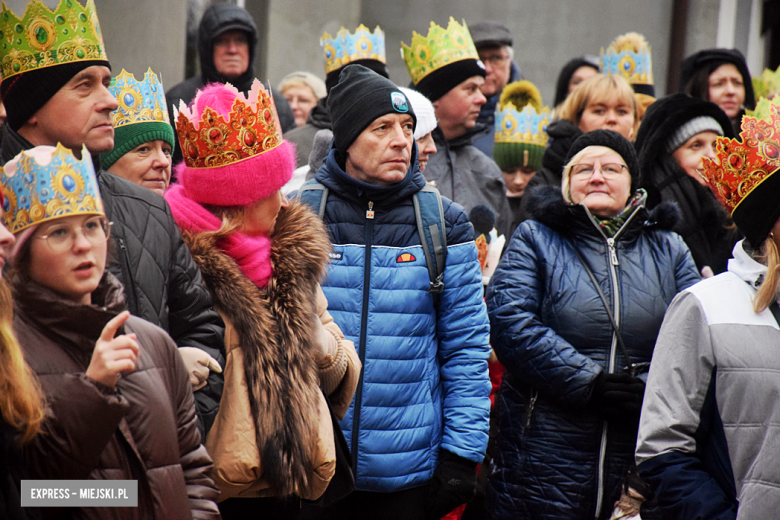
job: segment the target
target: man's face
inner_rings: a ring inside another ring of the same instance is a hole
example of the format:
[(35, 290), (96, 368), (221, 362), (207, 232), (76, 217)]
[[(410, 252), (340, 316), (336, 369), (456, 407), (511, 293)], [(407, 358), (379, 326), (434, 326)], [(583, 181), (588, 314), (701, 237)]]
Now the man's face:
[(487, 74), (484, 83), (480, 89), (485, 96), (489, 97), (494, 95), (500, 93), (507, 84), (509, 80), (511, 71), (511, 62), (509, 50), (505, 45), (498, 47), (489, 47), (478, 50), (479, 58), (483, 62)]
[(86, 145), (91, 153), (109, 152), (114, 147), (114, 132), (111, 114), (118, 106), (117, 101), (108, 89), (111, 79), (111, 70), (104, 66), (90, 66), (74, 76), (21, 127), (19, 133), (33, 144), (54, 146), (59, 142), (78, 156), (81, 152), (82, 145)]
[(482, 106), (487, 100), (480, 90), (485, 80), (480, 76), (473, 76), (459, 84), (439, 99), (433, 103), (437, 119), (446, 139), (452, 139), (466, 133), (466, 131), (474, 127)]
[(346, 167), (346, 173), (354, 178), (370, 184), (383, 185), (389, 185), (399, 182), (404, 179), (409, 168), (411, 159), (413, 143), (413, 119), (409, 114), (389, 113), (378, 118), (368, 125), (347, 150)]
[(224, 77), (228, 80), (237, 78), (246, 72), (249, 66), (249, 46), (247, 34), (239, 30), (231, 30), (222, 33), (215, 38), (213, 45), (213, 59), (216, 70)]

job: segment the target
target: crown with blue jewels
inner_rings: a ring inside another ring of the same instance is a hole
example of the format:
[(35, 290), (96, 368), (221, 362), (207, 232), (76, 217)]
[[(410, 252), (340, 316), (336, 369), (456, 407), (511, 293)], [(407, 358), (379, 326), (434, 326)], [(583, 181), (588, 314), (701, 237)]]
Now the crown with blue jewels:
[(137, 123), (159, 122), (169, 124), (170, 123), (163, 86), (150, 67), (145, 74), (142, 82), (137, 81), (134, 76), (123, 69), (119, 75), (112, 79), (109, 89), (118, 102), (118, 108), (112, 113), (113, 125), (116, 128)]
[(31, 226), (50, 220), (74, 215), (89, 214), (105, 215), (91, 158), (86, 146), (82, 150), (82, 160), (76, 159), (72, 152), (58, 143), (56, 147), (41, 146), (22, 152), (5, 166), (0, 174), (0, 188), (3, 192), (3, 223), (13, 233), (17, 233)]
[(632, 85), (638, 84), (653, 85), (652, 60), (650, 46), (642, 35), (632, 32), (618, 37), (608, 47), (606, 51), (602, 48), (600, 54), (600, 67), (602, 73), (607, 74), (621, 75)]
[(546, 147), (549, 137), (546, 131), (552, 116), (548, 106), (539, 111), (529, 104), (519, 112), (511, 103), (497, 113), (495, 125), (495, 143), (526, 143)]
[(324, 33), (320, 41), (322, 47), (326, 74), (339, 69), (350, 63), (360, 60), (371, 59), (386, 63), (385, 46), (385, 34), (378, 25), (372, 34), (365, 25), (359, 24), (353, 35), (342, 26), (334, 38), (328, 32)]

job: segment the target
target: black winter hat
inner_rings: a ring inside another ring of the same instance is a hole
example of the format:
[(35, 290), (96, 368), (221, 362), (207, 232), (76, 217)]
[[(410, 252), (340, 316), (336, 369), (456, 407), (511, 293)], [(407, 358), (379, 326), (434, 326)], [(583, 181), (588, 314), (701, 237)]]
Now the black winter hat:
[(600, 71), (599, 57), (592, 55), (584, 55), (568, 61), (561, 70), (556, 85), (556, 91), (555, 95), (554, 106), (558, 106), (567, 98), (568, 94), (569, 82), (576, 71), (581, 67), (585, 66), (593, 68), (596, 73)]
[(486, 71), (484, 66), (481, 61), (469, 58), (451, 63), (433, 71), (423, 78), (415, 85), (411, 87), (426, 96), (431, 102), (435, 102), (455, 87), (464, 81), (474, 76), (486, 77)]
[(575, 140), (568, 153), (564, 164), (568, 164), (575, 155), (584, 149), (590, 146), (601, 146), (609, 148), (615, 151), (622, 157), (625, 162), (631, 177), (631, 194), (640, 186), (641, 178), (638, 160), (634, 148), (630, 142), (619, 133), (609, 130), (598, 129), (584, 134)]
[(343, 155), (358, 136), (374, 120), (388, 113), (399, 113), (411, 115), (416, 127), (416, 116), (409, 101), (399, 88), (388, 79), (361, 65), (351, 64), (343, 69), (339, 82), (328, 95), (328, 101), (334, 137), (334, 147)]
[(751, 76), (744, 57), (738, 49), (729, 49), (713, 48), (700, 51), (684, 59), (681, 65), (680, 84), (680, 91), (689, 93), (698, 97), (702, 94), (692, 91), (696, 88), (691, 83), (699, 71), (706, 68), (708, 75), (723, 64), (730, 63), (736, 66), (742, 77), (745, 91), (744, 106), (751, 110), (755, 108), (755, 96)]

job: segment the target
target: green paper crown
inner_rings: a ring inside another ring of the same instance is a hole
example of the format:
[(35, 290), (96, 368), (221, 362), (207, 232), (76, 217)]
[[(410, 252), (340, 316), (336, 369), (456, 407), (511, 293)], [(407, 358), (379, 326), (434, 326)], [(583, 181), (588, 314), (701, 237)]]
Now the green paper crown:
[(761, 75), (757, 77), (753, 77), (752, 80), (756, 99), (763, 97), (764, 98), (770, 98), (780, 93), (780, 67), (775, 71), (768, 69), (764, 69)]
[(459, 61), (469, 59), (479, 60), (478, 54), (465, 22), (461, 25), (451, 16), (446, 30), (432, 22), (431, 22), (427, 38), (414, 31), (410, 47), (402, 42), (402, 56), (415, 86), (425, 77), (432, 72), (448, 64)]
[(103, 39), (95, 9), (94, 0), (87, 0), (86, 6), (82, 7), (76, 0), (62, 0), (54, 12), (48, 9), (42, 2), (35, 0), (29, 4), (25, 13), (21, 19), (8, 9), (3, 1), (0, 11), (0, 64), (4, 80), (15, 75), (34, 70), (66, 63), (95, 60), (107, 61)]

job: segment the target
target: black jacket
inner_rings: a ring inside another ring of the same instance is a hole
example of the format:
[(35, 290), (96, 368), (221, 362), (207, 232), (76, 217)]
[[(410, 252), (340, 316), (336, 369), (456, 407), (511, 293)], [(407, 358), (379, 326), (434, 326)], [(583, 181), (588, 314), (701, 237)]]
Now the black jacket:
[(0, 414), (0, 518), (7, 520), (38, 520), (42, 518), (39, 508), (21, 507), (21, 481), (30, 478), (25, 457), (23, 451), (17, 444), (18, 432), (5, 422)]
[[(168, 205), (163, 198), (149, 190), (104, 171), (97, 171), (99, 187), (108, 220), (113, 221), (107, 269), (118, 278), (125, 288), (127, 306), (131, 313), (167, 330), (178, 346), (200, 347), (224, 365), (224, 324), (212, 306), (211, 296), (203, 284), (200, 272), (182, 239)], [(222, 393), (222, 375), (211, 372), (206, 388), (195, 393), (199, 416), (208, 430), (214, 419)], [(34, 146), (5, 124), (5, 134), (0, 150), (0, 161), (4, 164), (21, 152)]]
[[(198, 50), (201, 74), (187, 79), (170, 88), (165, 94), (171, 121), (175, 132), (174, 105), (178, 109), (180, 100), (188, 105), (194, 98), (198, 90), (210, 83), (230, 83), (245, 94), (250, 90), (255, 77), (254, 66), (258, 40), (257, 28), (252, 16), (244, 9), (231, 3), (217, 3), (208, 8), (204, 13), (199, 26), (198, 35)], [(239, 78), (227, 81), (216, 69), (213, 59), (213, 44), (216, 37), (227, 30), (241, 30), (249, 36), (249, 67)], [(296, 127), (293, 114), (289, 104), (283, 96), (271, 88), (283, 133)], [(180, 148), (177, 146), (174, 152), (174, 165), (182, 159)]]
[[(319, 130), (324, 129), (332, 130), (332, 126), (329, 109), (327, 104), (328, 100), (327, 96), (319, 99), (315, 107), (311, 111), (304, 126), (295, 128), (284, 134), (284, 139), (291, 142), (296, 145), (297, 164), (299, 167), (308, 163), (313, 146), (313, 141), (316, 134)], [(310, 177), (313, 178), (313, 172)]]

